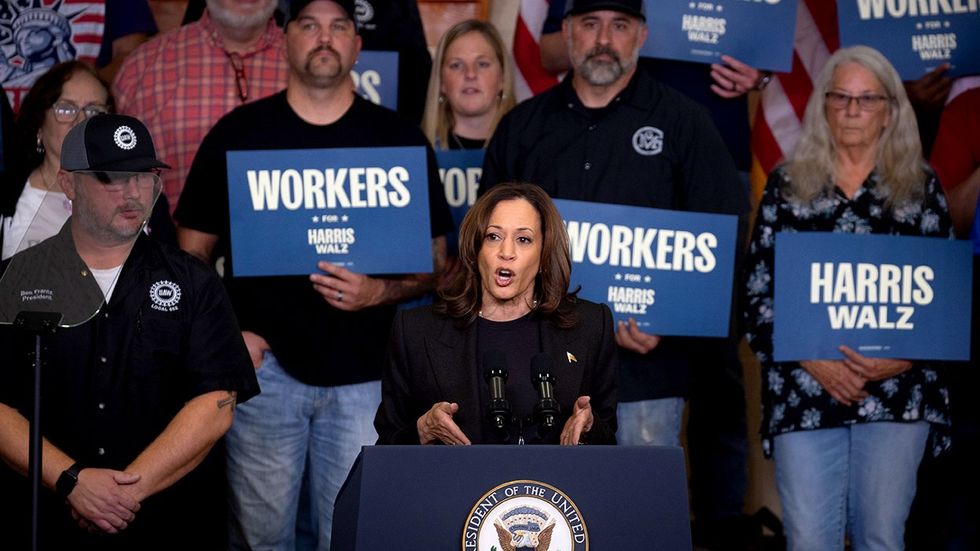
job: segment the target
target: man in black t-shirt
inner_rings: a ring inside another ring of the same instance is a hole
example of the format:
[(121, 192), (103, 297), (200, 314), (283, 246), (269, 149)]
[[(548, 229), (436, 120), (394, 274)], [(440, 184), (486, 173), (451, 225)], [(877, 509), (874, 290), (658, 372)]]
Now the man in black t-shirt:
[[(505, 181), (519, 180), (537, 183), (553, 197), (558, 198), (678, 210), (744, 215), (750, 206), (745, 188), (740, 184), (732, 158), (703, 108), (684, 96), (654, 80), (647, 71), (637, 70), (638, 53), (647, 36), (643, 0), (576, 0), (568, 3), (562, 30), (574, 71), (562, 83), (514, 108), (502, 119), (489, 145), (484, 162), (481, 190)], [(620, 348), (620, 371), (617, 443), (678, 445), (691, 350), (685, 339), (646, 334), (632, 321), (618, 325), (616, 338)]]
[[(158, 160), (146, 126), (135, 118), (119, 115), (99, 115), (77, 124), (64, 139), (58, 182), (73, 205), (73, 213), (60, 233), (10, 258), (0, 283), (0, 320), (9, 322), (18, 311), (59, 311), (66, 326), (43, 337), (41, 424), (44, 437), (42, 483), (53, 492), (42, 492), (40, 543), (43, 549), (182, 549), (223, 547), (225, 533), (214, 528), (224, 520), (220, 454), (209, 453), (231, 424), (236, 402), (243, 402), (259, 392), (229, 301), (219, 279), (206, 266), (183, 252), (147, 237), (142, 230), (161, 186), (156, 170), (167, 166)], [(0, 457), (17, 470), (26, 472), (28, 457), (28, 418), (32, 416), (34, 339), (7, 326), (0, 326), (0, 348), (4, 354), (0, 388)], [(26, 549), (15, 534), (6, 534), (4, 544)], [(4, 490), (3, 499), (24, 495), (21, 510), (27, 511), (26, 494)]]
[[(226, 256), (224, 274), (263, 393), (240, 411), (228, 438), (228, 472), (231, 494), (233, 547), (291, 549), (297, 546), (297, 522), (303, 528), (312, 517), (311, 533), (317, 549), (329, 548), (333, 502), (360, 448), (377, 440), (372, 421), (380, 401), (380, 375), (395, 304), (433, 289), (434, 279), (430, 273), (388, 278), (365, 276), (325, 262), (310, 267), (310, 277), (235, 277), (235, 257)], [(233, 110), (216, 124), (201, 144), (175, 214), (181, 247), (210, 262), (217, 252), (227, 253), (230, 234), (226, 152), (238, 150), (312, 149), (412, 146), (427, 147), (427, 179), (435, 268), (440, 268), (445, 256), (444, 234), (451, 229), (451, 220), (438, 177), (434, 156), (420, 130), (393, 113), (353, 94), (349, 73), (361, 47), (354, 27), (354, 2), (325, 0), (293, 1), (286, 33), (289, 74), (287, 91)], [(305, 476), (310, 492), (310, 516), (296, 513)]]

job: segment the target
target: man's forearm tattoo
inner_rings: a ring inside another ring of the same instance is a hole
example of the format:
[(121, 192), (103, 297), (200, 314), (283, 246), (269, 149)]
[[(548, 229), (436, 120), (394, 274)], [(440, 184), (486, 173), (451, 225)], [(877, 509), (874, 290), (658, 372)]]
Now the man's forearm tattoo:
[(228, 391), (228, 397), (217, 402), (217, 407), (220, 409), (230, 405), (232, 410), (234, 411), (237, 400), (237, 391)]

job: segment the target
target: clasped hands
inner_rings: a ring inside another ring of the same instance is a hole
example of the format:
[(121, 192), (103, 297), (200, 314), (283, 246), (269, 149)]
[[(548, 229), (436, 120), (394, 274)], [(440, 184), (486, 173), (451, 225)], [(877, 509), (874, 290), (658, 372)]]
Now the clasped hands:
[(818, 381), (821, 385), (835, 400), (847, 406), (865, 399), (869, 395), (864, 389), (865, 383), (890, 378), (906, 371), (912, 367), (912, 363), (906, 360), (878, 358), (869, 358), (844, 345), (837, 347), (845, 357), (841, 360), (809, 360), (800, 362), (803, 368)]
[(116, 470), (96, 468), (84, 468), (79, 472), (77, 484), (68, 496), (67, 501), (71, 508), (71, 515), (81, 528), (94, 532), (102, 532), (114, 534), (126, 529), (135, 518), (135, 514), (140, 510), (140, 498), (137, 484), (141, 479), (140, 475)]
[[(448, 445), (471, 445), (470, 441), (452, 418), (460, 409), (458, 403), (440, 402), (435, 404), (423, 415), (416, 422), (420, 444), (432, 444), (438, 442)], [(594, 420), (589, 396), (579, 396), (574, 405), (572, 414), (566, 422), (562, 430), (559, 443), (563, 445), (575, 445), (579, 444), (582, 434), (591, 430)]]

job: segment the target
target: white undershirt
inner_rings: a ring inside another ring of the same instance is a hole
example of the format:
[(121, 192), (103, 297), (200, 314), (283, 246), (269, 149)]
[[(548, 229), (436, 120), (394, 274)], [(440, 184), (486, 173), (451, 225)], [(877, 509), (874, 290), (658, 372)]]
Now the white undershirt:
[(106, 304), (110, 301), (117, 279), (122, 267), (122, 265), (116, 267), (107, 269), (89, 269), (104, 294)]
[(3, 217), (0, 221), (3, 225), (3, 244), (1, 258), (6, 259), (58, 233), (71, 213), (71, 205), (64, 193), (57, 191), (46, 192), (33, 187), (28, 181), (19, 197), (13, 217)]

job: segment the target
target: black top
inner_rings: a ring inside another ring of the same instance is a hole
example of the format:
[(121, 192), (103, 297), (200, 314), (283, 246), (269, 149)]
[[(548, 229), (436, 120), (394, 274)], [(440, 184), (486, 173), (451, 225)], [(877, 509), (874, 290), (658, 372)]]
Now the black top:
[[(703, 108), (681, 94), (653, 79), (646, 71), (638, 70), (626, 88), (602, 111), (585, 109), (567, 78), (557, 86), (515, 107), (501, 120), (486, 152), (481, 183), (481, 192), (500, 182), (517, 180), (538, 183), (551, 197), (665, 209), (742, 215), (750, 210), (747, 193), (740, 181), (730, 155)], [(621, 381), (619, 401), (633, 401), (686, 395), (688, 355), (684, 338), (667, 337), (647, 356), (621, 350)]]
[(225, 279), (242, 328), (257, 333), (266, 339), (283, 368), (294, 377), (307, 384), (325, 386), (352, 384), (379, 379), (384, 356), (384, 345), (394, 310), (393, 305), (371, 307), (353, 313), (334, 309), (315, 291), (307, 276), (234, 278), (234, 262), (226, 243), (230, 232), (226, 178), (226, 151), (358, 147), (425, 146), (428, 158), (431, 234), (440, 237), (453, 227), (436, 166), (435, 156), (421, 131), (403, 120), (391, 111), (358, 97), (348, 111), (334, 123), (321, 126), (307, 123), (291, 109), (283, 92), (237, 108), (219, 120), (202, 142), (191, 168), (174, 217), (181, 226), (220, 237), (216, 254), (226, 253)]
[(506, 388), (513, 414), (523, 419), (531, 415), (538, 399), (537, 392), (531, 382), (531, 359), (541, 351), (539, 323), (530, 314), (515, 320), (504, 322), (491, 321), (481, 318), (477, 319), (478, 339), (478, 357), (482, 358), (485, 351), (496, 350), (503, 352), (507, 361), (508, 376)]
[(446, 144), (449, 150), (476, 150), (483, 149), (487, 139), (473, 139), (460, 136), (454, 133), (449, 133), (447, 137), (448, 144)]
[[(489, 419), (488, 411), (490, 390), (483, 377), (479, 341), (485, 338), (478, 322), (464, 325), (427, 307), (398, 311), (392, 329), (387, 363), (382, 381), (382, 403), (375, 419), (380, 444), (419, 444), (416, 421), (436, 403), (443, 401), (459, 403), (459, 410), (452, 418), (473, 444), (516, 443), (513, 439), (503, 439)], [(552, 360), (555, 398), (560, 404), (561, 413), (557, 416), (553, 429), (536, 438), (532, 429), (525, 430), (526, 443), (556, 444), (578, 396), (590, 396), (594, 420), (593, 429), (582, 438), (582, 442), (594, 444), (614, 444), (616, 428), (616, 350), (611, 313), (607, 306), (579, 299), (564, 305), (574, 310), (579, 322), (570, 329), (561, 329), (544, 316), (533, 314), (528, 319), (539, 327), (540, 350)], [(505, 386), (509, 399), (520, 382), (512, 373)], [(515, 366), (512, 361), (508, 367), (513, 370)]]
[[(85, 466), (124, 469), (161, 433), (186, 402), (199, 395), (218, 390), (235, 390), (241, 403), (259, 392), (255, 375), (224, 289), (211, 269), (185, 253), (140, 235), (121, 271), (111, 299), (94, 318), (79, 326), (45, 335), (42, 407), (44, 437)], [(184, 513), (221, 502), (223, 459), (213, 453), (196, 470), (166, 490), (145, 500), (136, 520), (123, 535), (110, 542), (126, 549), (147, 548), (160, 541), (184, 541), (184, 549), (194, 541), (194, 530), (174, 530), (173, 526), (185, 526)], [(0, 400), (31, 418), (33, 338), (0, 325), (0, 350), (4, 350), (4, 384), (0, 385)], [(87, 541), (94, 547), (111, 546), (104, 537), (93, 540), (75, 525), (63, 504), (45, 491), (45, 536), (59, 540), (47, 548), (70, 548)], [(74, 252), (69, 225), (56, 236), (20, 254), (43, 254), (52, 246)], [(203, 522), (220, 523), (223, 517), (201, 509)], [(78, 285), (89, 290), (95, 285), (90, 275)], [(17, 289), (30, 285), (7, 281)]]

